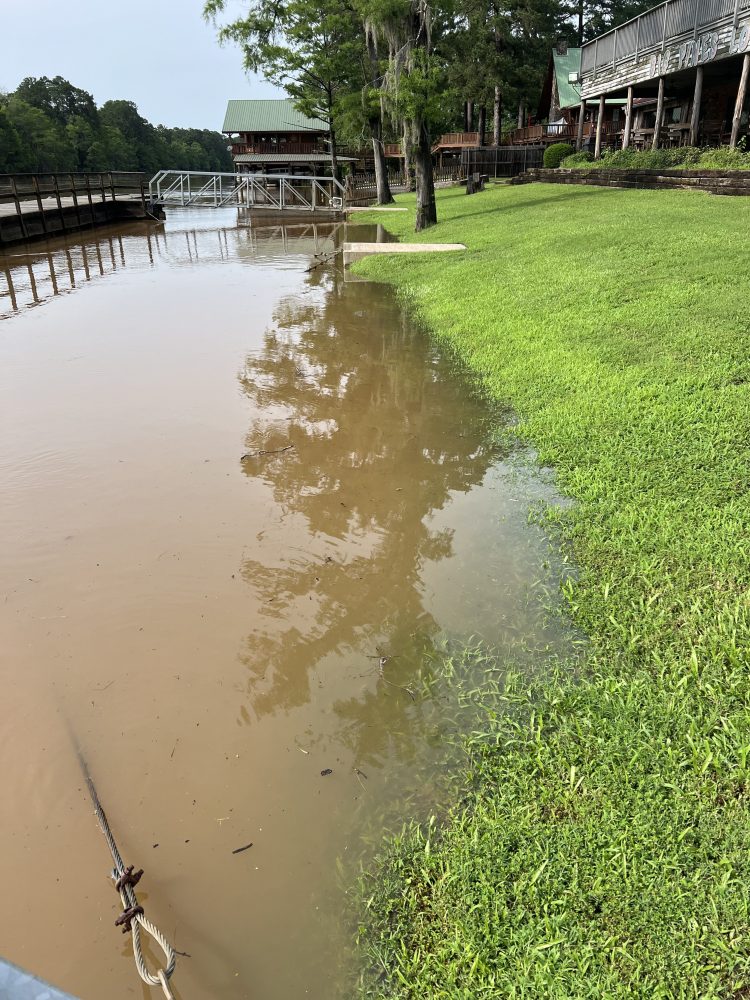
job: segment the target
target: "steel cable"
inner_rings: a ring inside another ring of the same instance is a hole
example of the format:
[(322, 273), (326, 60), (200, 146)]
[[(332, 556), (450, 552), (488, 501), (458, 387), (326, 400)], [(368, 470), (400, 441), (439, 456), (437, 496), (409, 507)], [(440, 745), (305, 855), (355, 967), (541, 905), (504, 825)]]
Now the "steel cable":
[[(123, 912), (115, 924), (123, 926), (123, 932), (131, 931), (135, 964), (140, 977), (148, 986), (160, 986), (167, 1000), (175, 1000), (168, 983), (176, 968), (176, 953), (162, 932), (144, 915), (143, 909), (138, 903), (134, 888), (143, 872), (133, 873), (133, 866), (125, 867), (87, 766), (79, 750), (78, 755), (97, 818), (110, 850), (114, 865), (112, 876), (123, 904)], [(166, 960), (166, 965), (153, 974), (149, 971), (143, 955), (141, 939), (141, 929), (151, 936), (161, 948)]]

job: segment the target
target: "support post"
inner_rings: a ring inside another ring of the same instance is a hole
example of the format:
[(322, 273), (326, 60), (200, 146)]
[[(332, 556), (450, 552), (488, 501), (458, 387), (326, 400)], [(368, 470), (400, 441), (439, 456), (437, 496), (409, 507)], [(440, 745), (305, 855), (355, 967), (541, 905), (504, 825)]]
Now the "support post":
[(56, 276), (52, 254), (48, 252), (47, 256), (49, 271), (54, 295), (59, 295), (59, 289)]
[[(61, 198), (58, 175), (54, 174), (54, 180), (55, 194), (61, 225), (63, 232), (67, 232), (67, 227), (63, 208)], [(56, 290), (54, 294), (58, 294)]]
[(71, 187), (71, 193), (76, 215), (77, 224), (80, 228), (81, 222), (80, 209), (77, 194), (75, 176), (71, 173), (67, 176), (69, 176)]
[(601, 94), (599, 101), (599, 105), (597, 122), (595, 146), (595, 151), (594, 156), (595, 160), (599, 160), (601, 157), (601, 145), (603, 124), (605, 109), (605, 95)]
[(17, 187), (15, 177), (11, 176), (11, 187), (15, 205), (19, 220), (22, 233), (24, 238), (28, 238), (28, 232), (25, 220), (23, 214), (20, 199), (18, 195)]
[(730, 148), (736, 148), (738, 137), (747, 86), (748, 75), (750, 71), (750, 52), (746, 52), (743, 57), (741, 76), (736, 99), (732, 124), (730, 143)]
[[(85, 177), (86, 192), (90, 213), (90, 222), (93, 227), (96, 223), (96, 219), (92, 196), (90, 180), (90, 175), (86, 172)], [(88, 280), (88, 273), (87, 278)]]
[(576, 147), (576, 151), (580, 151), (582, 147), (583, 137), (584, 120), (586, 107), (586, 100), (581, 100), (579, 107), (579, 116), (577, 130)]
[(659, 144), (660, 138), (664, 107), (664, 78), (660, 76), (658, 82), (658, 91), (656, 117), (652, 145), (652, 149), (657, 149)]
[(632, 130), (633, 100), (633, 87), (629, 86), (627, 91), (626, 116), (624, 132), (623, 137), (622, 148), (625, 149), (629, 148)]
[(41, 196), (39, 184), (37, 175), (34, 175), (33, 180), (33, 184), (36, 195), (36, 198), (41, 219), (42, 228), (45, 235), (48, 235), (48, 226)]
[(697, 145), (699, 129), (703, 79), (703, 66), (699, 66), (696, 72), (696, 76), (690, 132), (690, 145), (693, 146)]

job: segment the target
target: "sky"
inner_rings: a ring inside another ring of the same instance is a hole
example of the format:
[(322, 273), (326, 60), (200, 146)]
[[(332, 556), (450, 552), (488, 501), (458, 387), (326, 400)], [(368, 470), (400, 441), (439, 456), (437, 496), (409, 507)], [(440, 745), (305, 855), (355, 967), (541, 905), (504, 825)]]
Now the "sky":
[[(283, 93), (264, 81), (244, 74), (241, 52), (235, 45), (218, 46), (215, 27), (202, 20), (202, 0), (129, 0), (125, 5), (104, 0), (0, 0), (0, 91), (13, 91), (25, 76), (61, 76), (92, 94), (98, 106), (110, 99), (133, 100), (142, 115), (153, 124), (221, 130), (227, 99), (283, 97)], [(243, 10), (240, 1), (231, 0), (234, 12)]]

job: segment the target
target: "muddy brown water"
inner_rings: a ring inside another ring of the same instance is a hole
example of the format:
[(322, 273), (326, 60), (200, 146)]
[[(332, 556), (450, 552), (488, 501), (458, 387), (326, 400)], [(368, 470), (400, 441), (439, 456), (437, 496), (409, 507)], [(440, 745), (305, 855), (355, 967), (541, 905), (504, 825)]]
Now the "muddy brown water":
[[(343, 227), (247, 228), (231, 213), (172, 213), (164, 230), (122, 227), (0, 259), (1, 685), (0, 954), (85, 999), (150, 996), (136, 976), (128, 941), (113, 926), (119, 902), (107, 877), (109, 859), (81, 779), (66, 726), (80, 742), (126, 860), (147, 870), (138, 893), (148, 912), (183, 953), (173, 982), (178, 996), (281, 1000), (351, 996), (352, 945), (346, 895), (358, 866), (377, 850), (384, 830), (439, 808), (449, 740), (457, 726), (446, 696), (424, 692), (418, 675), (436, 648), (474, 636), (502, 652), (559, 643), (561, 627), (546, 609), (558, 572), (543, 534), (527, 521), (530, 501), (555, 499), (551, 486), (504, 455), (495, 438), (501, 415), (473, 393), (465, 376), (413, 325), (387, 288), (346, 279), (337, 262), (307, 270), (342, 241)], [(352, 226), (348, 238), (371, 239), (377, 235)]]

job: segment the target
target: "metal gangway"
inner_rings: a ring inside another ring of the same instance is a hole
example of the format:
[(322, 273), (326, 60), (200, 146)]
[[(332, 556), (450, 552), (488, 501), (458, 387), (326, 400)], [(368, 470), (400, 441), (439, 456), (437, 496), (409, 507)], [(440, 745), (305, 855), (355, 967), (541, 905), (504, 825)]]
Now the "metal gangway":
[(164, 206), (221, 208), (230, 206), (297, 211), (339, 211), (344, 207), (345, 187), (336, 178), (286, 174), (228, 173), (193, 171), (161, 170), (148, 182), (152, 202)]

